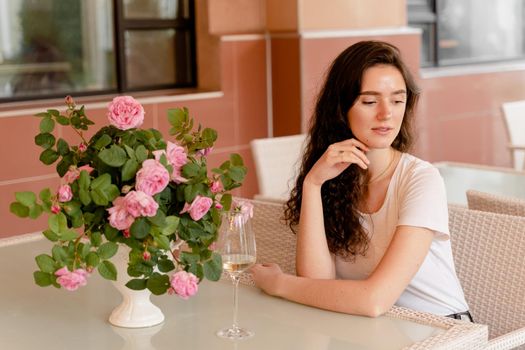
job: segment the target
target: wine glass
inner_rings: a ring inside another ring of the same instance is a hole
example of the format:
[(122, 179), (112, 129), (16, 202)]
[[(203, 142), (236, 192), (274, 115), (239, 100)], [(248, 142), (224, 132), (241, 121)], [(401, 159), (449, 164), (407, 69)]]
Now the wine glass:
[(219, 237), (217, 245), (217, 252), (221, 254), (223, 270), (227, 272), (232, 280), (234, 286), (233, 303), (233, 322), (232, 326), (218, 331), (217, 335), (224, 338), (235, 340), (245, 339), (253, 336), (255, 332), (239, 327), (237, 323), (238, 299), (238, 285), (241, 273), (254, 264), (256, 260), (256, 247), (254, 234), (251, 225), (250, 216), (245, 213), (233, 211), (225, 214), (219, 232)]

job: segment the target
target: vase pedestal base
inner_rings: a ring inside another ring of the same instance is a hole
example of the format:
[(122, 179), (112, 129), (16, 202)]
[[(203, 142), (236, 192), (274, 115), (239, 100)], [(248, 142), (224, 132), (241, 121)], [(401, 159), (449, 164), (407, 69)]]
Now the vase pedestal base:
[(131, 328), (151, 327), (159, 324), (164, 321), (164, 315), (161, 310), (150, 301), (150, 297), (151, 293), (147, 290), (139, 291), (130, 290), (125, 287), (127, 290), (119, 289), (123, 297), (122, 303), (113, 310), (109, 318), (109, 322), (113, 325), (118, 327)]

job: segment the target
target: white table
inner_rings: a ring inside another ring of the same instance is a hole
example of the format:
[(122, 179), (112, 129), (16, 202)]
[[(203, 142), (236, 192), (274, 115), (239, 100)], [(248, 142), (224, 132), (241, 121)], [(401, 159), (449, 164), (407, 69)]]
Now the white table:
[(484, 192), (525, 199), (525, 171), (517, 171), (513, 169), (488, 166), (474, 164), (453, 162), (438, 162), (434, 164), (440, 172), (444, 180), (449, 204), (450, 203), (467, 206), (466, 190), (472, 189)]
[(89, 278), (88, 285), (72, 293), (52, 287), (40, 288), (33, 283), (32, 272), (37, 268), (33, 257), (48, 250), (50, 242), (31, 239), (27, 242), (22, 239), (15, 243), (0, 240), (0, 273), (2, 280), (0, 287), (0, 348), (12, 350), (27, 349), (95, 349), (99, 350), (114, 349), (160, 350), (165, 349), (273, 349), (309, 349), (313, 350), (360, 349), (422, 349), (424, 344), (440, 342), (447, 349), (453, 349), (452, 344), (456, 341), (470, 340), (469, 349), (481, 348), (487, 340), (487, 328), (483, 326), (435, 316), (431, 322), (427, 319), (403, 320), (398, 317), (414, 318), (402, 313), (395, 315), (370, 318), (325, 311), (293, 303), (266, 295), (254, 287), (241, 286), (239, 297), (239, 320), (241, 325), (255, 331), (255, 337), (239, 342), (226, 341), (214, 335), (217, 330), (229, 325), (232, 320), (232, 286), (229, 281), (203, 282), (197, 295), (189, 300), (185, 301), (175, 296), (153, 296), (153, 301), (165, 312), (166, 320), (162, 325), (143, 329), (125, 329), (111, 326), (107, 320), (112, 308), (120, 303), (120, 295), (110, 282), (104, 280), (96, 274)]

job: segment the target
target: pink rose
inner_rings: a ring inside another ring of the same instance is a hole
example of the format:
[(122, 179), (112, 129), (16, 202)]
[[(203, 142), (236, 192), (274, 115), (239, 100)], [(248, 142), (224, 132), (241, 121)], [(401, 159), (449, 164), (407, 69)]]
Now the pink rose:
[(66, 266), (65, 266), (58, 270), (54, 272), (57, 277), (57, 282), (68, 291), (73, 291), (87, 284), (87, 279), (88, 273), (83, 269), (77, 269), (72, 272), (68, 270)]
[(183, 210), (179, 213), (181, 214), (189, 212), (191, 218), (195, 221), (200, 220), (209, 210), (213, 203), (212, 199), (208, 197), (197, 195), (191, 204), (185, 203)]
[(167, 293), (171, 294), (175, 293), (185, 300), (192, 296), (196, 294), (198, 290), (198, 278), (194, 275), (185, 271), (179, 271), (171, 276), (170, 284), (171, 286)]
[(50, 209), (53, 214), (57, 214), (60, 213), (61, 209), (61, 207), (57, 204), (53, 204)]
[(211, 192), (214, 193), (222, 192), (224, 189), (221, 182), (218, 180), (214, 181), (213, 181), (210, 187)]
[(171, 179), (178, 184), (188, 180), (181, 176), (182, 167), (188, 162), (187, 154), (184, 147), (172, 142), (168, 141), (166, 150), (157, 150), (153, 152), (156, 160), (160, 160), (161, 156), (164, 154), (168, 162), (173, 168)]
[(148, 159), (143, 162), (142, 167), (136, 174), (136, 183), (135, 188), (151, 196), (161, 192), (167, 185), (169, 181), (170, 177), (168, 172), (166, 168), (158, 161), (154, 159)]
[(70, 186), (66, 184), (59, 187), (58, 192), (58, 198), (59, 202), (68, 202), (72, 199), (73, 195), (72, 191)]
[(130, 191), (124, 198), (127, 211), (131, 215), (136, 218), (142, 216), (152, 217), (156, 215), (158, 208), (158, 204), (153, 197), (141, 191)]
[(250, 202), (238, 200), (234, 200), (232, 204), (233, 207), (235, 212), (240, 212), (242, 216), (244, 222), (246, 222), (248, 219), (253, 217), (253, 206)]
[(84, 143), (80, 143), (78, 147), (79, 151), (81, 152), (85, 152), (87, 149), (87, 145)]
[(126, 201), (124, 197), (117, 197), (113, 202), (114, 206), (106, 210), (109, 212), (109, 222), (111, 226), (119, 230), (126, 230), (130, 228), (134, 221), (134, 217), (129, 213), (127, 209), (127, 205)]
[(108, 112), (107, 114), (110, 124), (121, 130), (125, 130), (138, 127), (143, 123), (145, 111), (142, 105), (131, 96), (119, 96), (114, 98), (112, 102), (108, 106)]

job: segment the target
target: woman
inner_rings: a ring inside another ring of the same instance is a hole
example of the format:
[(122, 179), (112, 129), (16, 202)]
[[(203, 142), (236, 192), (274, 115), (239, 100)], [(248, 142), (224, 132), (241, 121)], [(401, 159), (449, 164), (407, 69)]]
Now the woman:
[(351, 46), (341, 53), (332, 64), (318, 99), (310, 130), (309, 140), (295, 188), (286, 206), (285, 216), (292, 229), (297, 228), (297, 276), (285, 275), (276, 264), (256, 265), (251, 270), (256, 284), (267, 293), (301, 303), (329, 310), (373, 317), (383, 314), (395, 304), (417, 310), (459, 318), (468, 314), (468, 307), (454, 269), (449, 237), (447, 203), (444, 185), (438, 171), (431, 164), (406, 153), (412, 142), (410, 128), (419, 91), (397, 48), (385, 42), (365, 41)]

